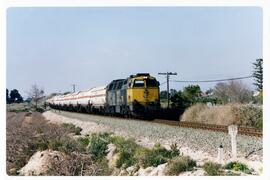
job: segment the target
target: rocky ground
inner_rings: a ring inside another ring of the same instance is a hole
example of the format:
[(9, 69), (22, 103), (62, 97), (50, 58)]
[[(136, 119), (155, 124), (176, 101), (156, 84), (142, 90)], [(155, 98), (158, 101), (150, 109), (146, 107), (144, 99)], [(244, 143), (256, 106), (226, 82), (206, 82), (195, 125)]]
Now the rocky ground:
[[(160, 142), (163, 146), (168, 147), (173, 143), (177, 143), (180, 148), (181, 153), (189, 156), (196, 160), (198, 164), (202, 164), (207, 161), (216, 161), (218, 147), (222, 144), (224, 148), (225, 157), (224, 162), (231, 160), (230, 147), (230, 138), (228, 134), (220, 132), (213, 132), (211, 131), (186, 128), (182, 128), (158, 124), (142, 121), (138, 121), (130, 119), (125, 119), (76, 113), (51, 110), (43, 113), (44, 117), (52, 123), (71, 123), (82, 128), (82, 134), (89, 134), (97, 132), (112, 132), (117, 135), (134, 138), (138, 144), (148, 147), (153, 147), (154, 144)], [(239, 135), (237, 137), (238, 161), (245, 163), (254, 169), (260, 174), (262, 170), (262, 138)]]

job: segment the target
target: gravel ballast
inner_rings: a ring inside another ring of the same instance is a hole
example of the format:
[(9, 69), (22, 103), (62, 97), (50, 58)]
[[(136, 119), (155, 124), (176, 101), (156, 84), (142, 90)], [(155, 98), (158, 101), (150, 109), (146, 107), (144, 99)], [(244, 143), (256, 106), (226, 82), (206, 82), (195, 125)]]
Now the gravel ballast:
[[(208, 160), (216, 161), (218, 147), (222, 144), (224, 150), (225, 162), (231, 159), (231, 147), (230, 136), (226, 133), (206, 130), (187, 128), (181, 128), (167, 125), (129, 119), (119, 118), (113, 117), (92, 115), (86, 114), (52, 110), (42, 114), (51, 122), (56, 123), (71, 123), (82, 128), (83, 129), (82, 134), (89, 134), (99, 132), (110, 132), (128, 138), (133, 138), (140, 144), (144, 146), (151, 147), (157, 142), (166, 147), (168, 147), (175, 142), (180, 148), (181, 153), (191, 156), (194, 159), (198, 161), (197, 163), (204, 162)], [(261, 137), (253, 137), (242, 135), (237, 135), (237, 147), (239, 160), (256, 167), (256, 169), (262, 166), (262, 149), (263, 145)], [(245, 158), (248, 154), (249, 156)]]

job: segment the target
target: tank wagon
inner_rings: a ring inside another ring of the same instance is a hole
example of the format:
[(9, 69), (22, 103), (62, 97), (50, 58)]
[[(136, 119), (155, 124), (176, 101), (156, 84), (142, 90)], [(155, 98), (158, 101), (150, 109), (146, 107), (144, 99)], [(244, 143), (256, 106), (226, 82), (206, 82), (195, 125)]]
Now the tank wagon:
[(156, 113), (160, 107), (159, 86), (159, 82), (155, 78), (151, 76), (147, 73), (140, 73), (135, 75), (132, 75), (125, 79), (119, 79), (111, 81), (108, 85), (92, 88), (84, 91), (80, 91), (75, 93), (71, 93), (66, 95), (61, 95), (55, 96), (50, 99), (48, 99), (46, 103), (52, 108), (70, 111), (93, 113), (105, 114), (110, 115), (119, 115), (128, 117), (149, 118), (153, 118)]

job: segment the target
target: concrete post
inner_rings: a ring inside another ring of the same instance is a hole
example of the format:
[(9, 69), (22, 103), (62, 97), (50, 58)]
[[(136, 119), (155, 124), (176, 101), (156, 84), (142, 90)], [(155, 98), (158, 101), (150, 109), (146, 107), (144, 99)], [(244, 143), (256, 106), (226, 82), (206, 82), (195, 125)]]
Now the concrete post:
[(231, 137), (231, 141), (232, 153), (232, 158), (235, 160), (237, 157), (237, 144), (236, 137), (238, 130), (236, 125), (230, 125), (228, 128), (228, 132)]
[(223, 164), (224, 163), (223, 158), (224, 160), (224, 156), (223, 153), (224, 155), (223, 151), (223, 147), (221, 144), (218, 149), (218, 155), (217, 160), (219, 164)]

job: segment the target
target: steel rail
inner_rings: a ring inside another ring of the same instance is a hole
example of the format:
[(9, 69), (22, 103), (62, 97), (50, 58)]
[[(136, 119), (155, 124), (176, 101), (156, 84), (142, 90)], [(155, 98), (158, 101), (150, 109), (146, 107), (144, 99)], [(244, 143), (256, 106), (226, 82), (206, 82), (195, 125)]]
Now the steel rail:
[[(201, 129), (208, 130), (226, 132), (228, 132), (228, 126), (224, 125), (205, 124), (201, 123), (187, 122), (173, 121), (161, 119), (157, 119), (150, 122), (164, 124), (169, 125), (182, 127), (187, 128)], [(244, 127), (240, 126), (239, 128), (238, 126), (238, 133), (244, 135), (262, 137), (262, 134), (263, 136), (262, 130), (254, 128), (248, 127)]]

